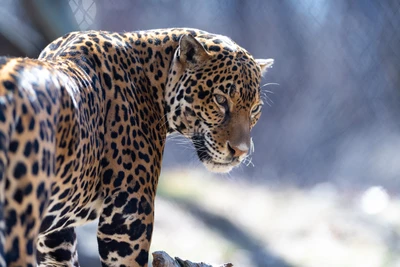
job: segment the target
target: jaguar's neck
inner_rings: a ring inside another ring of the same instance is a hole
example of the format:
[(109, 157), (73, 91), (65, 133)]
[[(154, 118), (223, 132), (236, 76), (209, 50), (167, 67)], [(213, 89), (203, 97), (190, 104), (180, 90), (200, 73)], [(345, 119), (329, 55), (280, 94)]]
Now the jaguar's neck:
[[(197, 36), (206, 32), (190, 29), (161, 29), (156, 30), (133, 32), (115, 35), (114, 33), (110, 35), (117, 39), (119, 37), (123, 38), (123, 42), (116, 41), (116, 47), (120, 47), (128, 53), (131, 60), (135, 60), (134, 64), (136, 69), (132, 70), (132, 66), (127, 66), (135, 84), (141, 85), (143, 83), (147, 85), (142, 87), (148, 90), (154, 100), (156, 100), (161, 111), (164, 120), (163, 124), (169, 129), (168, 123), (165, 116), (168, 111), (168, 107), (166, 103), (166, 87), (170, 70), (170, 66), (182, 35), (186, 33)], [(139, 65), (139, 72), (137, 70)], [(144, 75), (145, 80), (142, 79)]]
[(170, 31), (147, 31), (127, 33), (120, 35), (124, 38), (126, 46), (125, 48), (131, 59), (135, 61), (134, 68), (127, 66), (135, 84), (136, 84), (140, 87), (144, 83), (143, 89), (150, 90), (147, 93), (151, 94), (153, 100), (157, 101), (158, 105), (162, 110), (162, 116), (164, 116), (166, 112), (165, 96), (166, 92), (166, 87), (170, 65), (176, 49), (179, 44), (179, 37), (181, 36)]

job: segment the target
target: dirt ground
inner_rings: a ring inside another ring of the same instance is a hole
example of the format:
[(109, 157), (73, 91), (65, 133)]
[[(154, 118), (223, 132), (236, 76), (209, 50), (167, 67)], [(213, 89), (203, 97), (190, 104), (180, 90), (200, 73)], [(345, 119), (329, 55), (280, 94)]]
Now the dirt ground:
[[(320, 184), (308, 189), (271, 186), (260, 186), (226, 176), (212, 176), (205, 171), (193, 169), (175, 171), (171, 170), (163, 173), (160, 181), (156, 206), (156, 220), (151, 251), (164, 250), (171, 255), (194, 261), (213, 263), (233, 262), (238, 267), (296, 266), (309, 267), (400, 267), (399, 247), (400, 211), (400, 200), (394, 196), (390, 196), (383, 188), (375, 187), (363, 192), (340, 191), (331, 184)], [(83, 265), (97, 266), (97, 248), (94, 223), (79, 229), (80, 247), (80, 258)]]

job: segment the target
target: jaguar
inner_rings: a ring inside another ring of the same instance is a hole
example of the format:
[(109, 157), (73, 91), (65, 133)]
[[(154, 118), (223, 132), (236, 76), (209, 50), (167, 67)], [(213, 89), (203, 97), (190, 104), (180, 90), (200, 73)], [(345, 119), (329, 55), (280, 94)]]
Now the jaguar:
[(98, 219), (97, 237), (99, 254), (102, 266), (147, 266), (154, 223), (154, 203), (166, 138), (169, 134), (178, 133), (191, 140), (200, 160), (208, 170), (215, 172), (228, 172), (244, 160), (252, 145), (250, 132), (259, 119), (263, 103), (260, 90), (260, 78), (273, 63), (273, 59), (256, 59), (228, 37), (191, 28), (174, 28), (120, 33), (101, 31), (73, 32), (56, 39), (43, 50), (37, 59), (0, 57), (0, 266), (79, 266), (75, 227)]

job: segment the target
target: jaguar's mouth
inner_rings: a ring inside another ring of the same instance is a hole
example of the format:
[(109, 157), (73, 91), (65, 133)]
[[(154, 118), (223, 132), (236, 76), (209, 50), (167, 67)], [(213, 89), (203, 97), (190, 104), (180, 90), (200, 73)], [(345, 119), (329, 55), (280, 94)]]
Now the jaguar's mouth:
[(230, 171), (236, 166), (240, 164), (240, 160), (236, 159), (233, 159), (229, 161), (223, 161), (215, 160), (212, 156), (212, 154), (207, 147), (205, 137), (202, 135), (197, 135), (192, 137), (192, 140), (197, 153), (199, 159), (209, 171), (216, 172), (225, 173)]

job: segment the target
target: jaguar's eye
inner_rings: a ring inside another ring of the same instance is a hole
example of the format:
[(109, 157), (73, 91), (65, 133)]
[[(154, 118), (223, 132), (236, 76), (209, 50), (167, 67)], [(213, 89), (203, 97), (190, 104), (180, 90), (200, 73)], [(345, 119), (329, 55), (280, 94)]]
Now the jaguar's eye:
[(220, 105), (222, 105), (226, 103), (227, 101), (226, 97), (222, 95), (218, 94), (217, 93), (214, 97), (215, 102)]
[(253, 116), (257, 114), (261, 111), (262, 107), (262, 104), (260, 104), (258, 105), (253, 108), (251, 113), (252, 115)]

